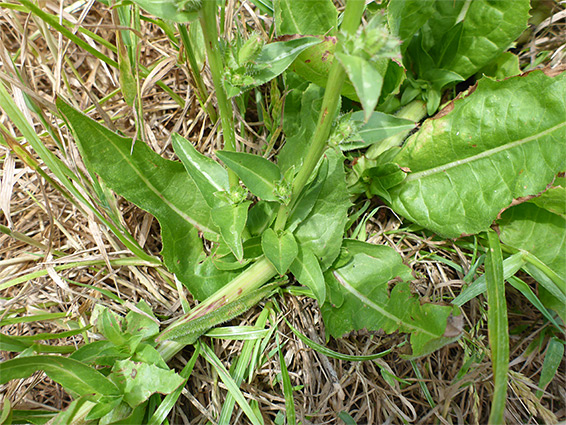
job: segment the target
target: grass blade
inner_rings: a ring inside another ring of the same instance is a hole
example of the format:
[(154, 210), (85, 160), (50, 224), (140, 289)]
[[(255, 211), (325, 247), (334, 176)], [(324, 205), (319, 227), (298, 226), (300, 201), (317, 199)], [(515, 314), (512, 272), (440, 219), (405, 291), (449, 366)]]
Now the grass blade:
[[(249, 340), (244, 343), (242, 351), (237, 361), (235, 368), (232, 373), (232, 377), (237, 385), (241, 384), (245, 377), (246, 370), (248, 371), (248, 375), (252, 373), (249, 367), (253, 365), (251, 361), (251, 357), (254, 351), (255, 347), (260, 345), (261, 341), (257, 340)], [(235, 400), (231, 393), (228, 393), (224, 402), (218, 423), (229, 423), (231, 418), (235, 402)], [(258, 318), (255, 327), (262, 329), (264, 329), (271, 310), (268, 303)]]
[(313, 341), (307, 337), (302, 334), (296, 329), (284, 318), (285, 321), (293, 333), (306, 345), (312, 349), (328, 357), (345, 361), (363, 361), (372, 360), (383, 357), (391, 352), (392, 348), (389, 349), (382, 352), (371, 355), (359, 356), (350, 355), (338, 353), (328, 348)]
[(239, 389), (238, 386), (212, 349), (205, 344), (200, 343), (203, 355), (206, 359), (214, 368), (227, 388), (229, 392), (242, 409), (253, 425), (262, 425), (262, 421), (257, 417)]
[(506, 302), (505, 297), (505, 285), (503, 269), (503, 259), (499, 237), (494, 231), (488, 230), (488, 236), (489, 248), (485, 263), (488, 307), (488, 330), (494, 378), (494, 389), (489, 424), (504, 424), (504, 414), (506, 401), (509, 360), (509, 339)]
[(200, 346), (197, 346), (195, 351), (187, 364), (180, 373), (180, 376), (185, 379), (185, 384), (181, 385), (174, 391), (166, 396), (154, 413), (148, 422), (148, 425), (158, 425), (164, 423), (165, 419), (176, 403), (185, 385), (193, 370), (195, 364), (200, 354)]
[(280, 344), (278, 335), (276, 335), (276, 341), (278, 350), (282, 381), (286, 412), (287, 424), (296, 424), (296, 419), (294, 403), (293, 394), (293, 389), (284, 356)]

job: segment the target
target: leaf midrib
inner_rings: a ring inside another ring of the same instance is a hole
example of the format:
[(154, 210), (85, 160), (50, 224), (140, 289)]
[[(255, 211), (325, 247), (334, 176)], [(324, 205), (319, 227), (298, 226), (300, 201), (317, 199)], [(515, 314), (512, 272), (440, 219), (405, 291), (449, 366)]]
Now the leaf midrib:
[(481, 159), (486, 158), (501, 152), (512, 149), (527, 143), (537, 140), (542, 137), (546, 136), (566, 126), (566, 121), (534, 135), (505, 144), (482, 152), (464, 159), (458, 160), (418, 172), (409, 174), (405, 180), (404, 183), (417, 180), (437, 174), (442, 173), (450, 169), (476, 161)]
[(182, 211), (169, 200), (154, 186), (151, 183), (134, 165), (130, 160), (130, 158), (122, 152), (114, 141), (105, 134), (101, 134), (118, 152), (123, 159), (154, 194), (160, 199), (173, 211), (183, 219), (200, 230), (207, 233), (218, 234), (215, 230), (209, 228), (193, 219)]
[(405, 325), (408, 328), (414, 331), (420, 332), (434, 338), (438, 338), (438, 335), (430, 331), (425, 328), (422, 328), (408, 322), (389, 312), (358, 291), (352, 286), (342, 277), (338, 271), (334, 271), (333, 274), (339, 283), (343, 287), (354, 296), (359, 299), (362, 303), (377, 311), (385, 317), (391, 320), (396, 323)]

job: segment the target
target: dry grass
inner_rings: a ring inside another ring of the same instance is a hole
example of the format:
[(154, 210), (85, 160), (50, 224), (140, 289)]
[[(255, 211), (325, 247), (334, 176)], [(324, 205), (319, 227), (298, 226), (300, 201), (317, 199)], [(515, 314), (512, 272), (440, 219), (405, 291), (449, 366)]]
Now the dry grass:
[[(0, 224), (12, 230), (12, 234), (0, 233), (0, 284), (20, 276), (31, 277), (1, 292), (0, 308), (4, 315), (19, 309), (22, 314), (40, 311), (68, 313), (67, 319), (19, 324), (3, 328), (2, 332), (16, 336), (66, 330), (70, 324), (87, 325), (94, 305), (100, 302), (123, 315), (128, 307), (76, 282), (107, 290), (130, 304), (145, 299), (158, 315), (175, 316), (181, 313), (179, 295), (168, 272), (149, 266), (118, 266), (114, 260), (129, 255), (112, 234), (82, 207), (69, 201), (31, 166), (7, 147), (0, 145), (1, 182), (0, 193)], [(278, 328), (293, 385), (302, 386), (294, 392), (298, 418), (304, 423), (328, 424), (341, 423), (336, 414), (346, 410), (358, 424), (414, 423), (418, 424), (487, 423), (492, 387), (492, 373), (488, 355), (485, 299), (479, 297), (464, 307), (465, 336), (457, 342), (412, 363), (401, 359), (398, 350), (375, 362), (347, 362), (327, 358), (306, 347), (280, 320)], [(52, 114), (55, 95), (63, 96), (83, 110), (118, 89), (119, 73), (46, 27), (41, 21), (16, 11), (0, 7), (0, 75), (17, 100), (19, 89), (40, 99), (47, 122), (54, 126), (58, 118)], [(211, 152), (218, 144), (217, 133), (198, 103), (187, 67), (176, 64), (177, 55), (160, 28), (142, 21), (139, 51), (142, 64), (150, 68), (165, 58), (162, 81), (185, 101), (182, 107), (151, 81), (143, 95), (143, 119), (116, 93), (93, 114), (128, 135), (144, 135), (145, 142), (168, 158), (173, 156), (169, 135), (175, 130), (193, 141), (202, 152)], [(541, 401), (533, 397), (544, 357), (544, 329), (541, 316), (521, 295), (509, 289), (508, 296), (511, 337), (511, 370), (507, 414), (508, 423), (554, 423), (566, 419), (566, 372), (563, 364)], [(452, 297), (461, 289), (463, 274), (430, 257), (434, 254), (459, 264), (465, 271), (470, 268), (469, 257), (456, 245), (401, 231), (402, 223), (384, 207), (368, 225), (372, 243), (388, 244), (398, 250), (415, 272), (414, 289), (434, 301)], [(172, 423), (214, 423), (227, 392), (208, 363), (200, 360), (171, 417)], [(11, 382), (1, 390), (19, 409), (61, 410), (71, 401), (60, 387), (40, 373), (26, 380)], [(279, 364), (276, 354), (259, 367), (252, 381), (243, 385), (244, 395), (258, 402), (266, 423), (272, 423), (285, 406), (281, 385), (277, 380)], [(287, 295), (277, 299), (283, 314), (296, 328), (316, 342), (326, 341), (319, 309), (312, 299)], [(544, 21), (525, 42), (530, 48), (523, 61), (532, 60), (541, 49), (551, 50), (551, 64), (563, 62), (565, 53), (564, 34), (565, 11), (556, 5), (555, 20)], [(160, 248), (158, 223), (148, 214), (118, 198), (117, 205), (126, 226), (146, 251), (157, 256)], [(327, 343), (332, 350), (359, 356), (381, 351), (399, 344), (405, 336), (361, 332)], [(100, 3), (88, 2), (64, 16), (114, 44), (116, 34), (110, 10)], [(36, 115), (23, 106), (31, 123), (47, 145), (73, 170), (85, 170), (69, 137), (63, 131), (64, 153), (47, 133)], [(257, 150), (267, 143), (261, 123), (246, 123), (248, 138), (238, 140), (248, 150)], [(212, 347), (228, 368), (240, 352), (241, 342), (214, 340)], [(256, 16), (248, 3), (230, 15), (232, 20), (256, 25), (265, 18)], [(253, 323), (263, 307), (259, 306), (238, 319), (239, 324)], [(175, 366), (183, 366), (193, 352), (188, 348), (172, 361)], [(15, 137), (20, 134), (0, 109), (0, 121)], [(42, 2), (42, 9), (58, 14), (61, 5), (55, 1)], [(46, 343), (65, 345), (82, 344), (81, 336)], [(232, 423), (247, 423), (237, 408)], [(460, 377), (458, 372), (470, 358), (469, 370)], [(430, 393), (433, 405), (426, 400), (422, 383)], [(14, 67), (21, 73), (22, 83), (14, 79)], [(276, 349), (275, 338), (265, 352)], [(15, 354), (1, 352), (4, 361)], [(211, 89), (210, 78), (204, 73), (205, 82)], [(234, 28), (234, 23), (227, 19), (226, 28)], [(101, 48), (106, 55), (116, 58), (114, 54)], [(16, 58), (13, 67), (7, 58)]]

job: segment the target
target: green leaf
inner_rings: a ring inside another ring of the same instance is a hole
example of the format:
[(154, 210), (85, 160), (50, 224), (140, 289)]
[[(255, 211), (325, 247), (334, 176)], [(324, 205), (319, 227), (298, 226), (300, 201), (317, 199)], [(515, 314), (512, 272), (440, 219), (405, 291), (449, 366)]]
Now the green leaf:
[(227, 91), (230, 97), (234, 97), (246, 89), (259, 86), (272, 80), (284, 72), (303, 51), (320, 43), (320, 39), (313, 37), (301, 37), (285, 41), (270, 43), (263, 47), (258, 57), (254, 60), (252, 64), (246, 67), (242, 67), (236, 70), (229, 69), (225, 77), (224, 82)]
[(324, 94), (324, 89), (315, 84), (306, 85), (297, 78), (287, 77), (287, 89), (291, 91), (285, 102), (285, 106), (283, 120), (283, 130), (286, 136), (286, 141), (278, 156), (278, 163), (282, 172), (285, 172), (294, 165), (296, 170), (300, 168), (310, 140), (316, 128)]
[(115, 345), (118, 346), (125, 344), (126, 340), (123, 334), (121, 326), (118, 322), (113, 312), (111, 312), (108, 308), (104, 307), (102, 311), (98, 317), (97, 327), (102, 334), (110, 341)]
[(383, 83), (383, 77), (387, 69), (387, 61), (379, 61), (379, 70), (375, 63), (355, 55), (349, 55), (342, 53), (336, 53), (335, 56), (341, 63), (348, 77), (353, 84), (364, 111), (365, 119), (367, 121), (371, 115), (377, 104), (380, 96)]
[[(293, 71), (303, 78), (316, 85), (322, 88), (326, 87), (329, 71), (334, 59), (334, 53), (336, 49), (337, 37), (319, 36), (322, 42), (303, 51), (295, 60), (292, 64), (289, 69)], [(354, 87), (350, 81), (346, 80), (343, 85), (341, 93), (344, 96), (355, 101), (359, 101)]]
[(434, 13), (434, 1), (410, 0), (390, 0), (388, 4), (388, 19), (389, 25), (394, 35), (398, 36), (403, 41), (407, 40), (419, 30)]
[(496, 82), (486, 79), (480, 81), (476, 90), (468, 97), (454, 101), (453, 109), (440, 118), (425, 121), (420, 131), (410, 138), (395, 160), (399, 166), (412, 170), (403, 182), (390, 190), (394, 210), (405, 217), (446, 237), (457, 237), (463, 234), (473, 234), (487, 229), (502, 209), (508, 207), (515, 198), (531, 195), (543, 191), (566, 161), (566, 123), (564, 119), (566, 111), (566, 73), (552, 79), (541, 72), (534, 72), (527, 75)]
[[(429, 303), (423, 303), (411, 294), (409, 282), (412, 278), (410, 269), (404, 265), (401, 256), (389, 246), (374, 245), (359, 241), (346, 239), (343, 244), (351, 259), (339, 268), (331, 268), (324, 274), (327, 287), (327, 301), (321, 308), (327, 332), (334, 337), (340, 337), (349, 332), (362, 329), (375, 330), (382, 329), (388, 333), (398, 330), (411, 333), (411, 340), (414, 356), (420, 355), (427, 351), (430, 344), (437, 341), (448, 342), (453, 340), (452, 336), (444, 336), (447, 319), (453, 308)], [(388, 284), (392, 280), (399, 281), (390, 291)]]
[(151, 338), (159, 333), (159, 323), (154, 314), (151, 308), (146, 301), (142, 300), (135, 305), (139, 310), (146, 314), (142, 314), (134, 310), (130, 310), (125, 317), (126, 323), (126, 330), (129, 334), (142, 336), (142, 341)]
[(345, 181), (345, 174), (343, 164), (343, 155), (329, 148), (325, 153), (324, 161), (328, 162), (328, 170), (317, 199), (309, 214), (297, 228), (295, 232), (295, 236), (300, 246), (311, 250), (316, 256), (323, 271), (330, 267), (340, 252), (341, 243), (347, 218), (347, 212), (350, 205), (349, 197)]
[[(564, 319), (566, 318), (564, 308), (566, 297), (566, 233), (566, 217), (555, 214), (530, 202), (526, 202), (506, 210), (499, 221), (500, 235), (502, 242), (515, 248), (527, 251), (543, 264), (543, 269), (537, 270), (538, 265), (528, 264), (526, 269), (539, 283), (539, 298), (545, 306), (554, 310)], [(557, 277), (550, 279), (544, 275), (544, 268), (549, 268)], [(566, 196), (562, 202), (566, 204)]]
[(205, 358), (211, 365), (218, 374), (232, 396), (253, 425), (262, 425), (263, 423), (256, 415), (249, 405), (233, 379), (220, 360), (215, 354), (213, 350), (209, 348), (206, 344), (202, 344), (202, 353)]
[(380, 142), (392, 136), (415, 128), (417, 123), (413, 121), (380, 112), (373, 112), (368, 121), (364, 125), (364, 112), (359, 111), (352, 114), (351, 118), (354, 122), (358, 122), (362, 124), (357, 133), (357, 137), (340, 144), (339, 148), (344, 151), (355, 149), (361, 149)]
[(286, 230), (293, 232), (308, 216), (312, 210), (318, 198), (328, 174), (328, 161), (322, 161), (315, 178), (301, 193), (298, 197), (296, 202), (289, 214), (289, 218), (286, 226)]
[(99, 175), (111, 189), (156, 217), (161, 227), (163, 246), (162, 254), (167, 266), (181, 281), (186, 282), (191, 273), (194, 261), (202, 251), (202, 243), (198, 235), (198, 230), (202, 231), (209, 237), (217, 237), (217, 231), (211, 220), (209, 208), (192, 179), (188, 175), (182, 163), (169, 161), (159, 156), (143, 143), (139, 142), (132, 147), (132, 140), (117, 135), (58, 99), (57, 106), (75, 131), (77, 144), (84, 160), (91, 171)]
[(187, 12), (179, 11), (177, 4), (175, 2), (167, 0), (131, 0), (140, 6), (144, 10), (153, 15), (166, 20), (182, 23), (192, 22), (198, 18), (198, 12)]
[(331, 0), (314, 0), (298, 2), (291, 0), (276, 0), (273, 2), (274, 10), (275, 26), (277, 36), (288, 34), (313, 35), (325, 35), (337, 28), (337, 11)]
[(477, 73), (487, 76), (495, 78), (496, 80), (500, 80), (521, 74), (520, 64), (518, 56), (510, 52), (504, 52), (494, 61), (482, 69)]
[(81, 396), (95, 394), (99, 396), (103, 395), (116, 396), (120, 394), (119, 389), (108, 379), (98, 371), (76, 360), (59, 356), (44, 356), (40, 356), (20, 357), (0, 363), (0, 384), (4, 384), (11, 380), (26, 378), (38, 371), (44, 371), (51, 379), (60, 384), (66, 389)]
[(422, 77), (421, 73), (427, 69), (440, 68), (457, 73), (466, 79), (494, 60), (515, 41), (526, 27), (529, 18), (530, 0), (518, 0), (511, 2), (483, 0), (457, 0), (451, 1), (437, 0), (424, 2), (416, 0), (391, 0), (388, 7), (388, 19), (393, 33), (405, 41), (403, 48), (408, 54), (404, 55), (404, 61), (407, 69), (416, 69), (417, 77)]
[(225, 151), (218, 151), (216, 154), (225, 164), (237, 174), (249, 190), (255, 195), (264, 200), (273, 201), (278, 201), (275, 189), (281, 178), (281, 174), (277, 165), (262, 157), (248, 153)]
[[(547, 347), (539, 381), (538, 387), (544, 390), (547, 386), (557, 374), (558, 370), (564, 359), (564, 350), (565, 352), (564, 342), (553, 336), (549, 341)], [(543, 395), (543, 391), (539, 390), (536, 393), (536, 397), (541, 398)]]
[(114, 381), (124, 395), (124, 400), (129, 406), (133, 408), (144, 402), (154, 393), (167, 394), (172, 393), (185, 380), (172, 370), (167, 370), (153, 365), (141, 362), (134, 362), (130, 360), (121, 360), (116, 362), (109, 377)]
[[(531, 203), (526, 202), (513, 207), (505, 211), (498, 222), (500, 230), (501, 241), (506, 244), (515, 248), (525, 250), (531, 253), (558, 274), (562, 282), (566, 282), (566, 223), (566, 218), (552, 213)], [(566, 283), (561, 290), (566, 294)]]
[(251, 207), (248, 213), (248, 217), (246, 227), (252, 235), (261, 235), (265, 229), (269, 227), (272, 224), (276, 217), (276, 212), (279, 206), (279, 203), (268, 201), (259, 201)]
[(264, 231), (261, 240), (262, 248), (264, 253), (267, 258), (273, 265), (280, 275), (284, 275), (297, 256), (298, 252), (298, 245), (292, 233), (284, 232), (278, 235), (273, 229), (269, 228)]
[(306, 286), (312, 290), (320, 306), (323, 305), (326, 299), (326, 288), (321, 268), (319, 263), (314, 253), (310, 249), (299, 247), (298, 254), (289, 269), (300, 284)]
[(242, 261), (244, 252), (242, 242), (242, 233), (246, 224), (249, 206), (252, 202), (248, 201), (235, 205), (226, 205), (213, 208), (212, 213), (214, 223), (217, 225), (224, 241), (231, 250), (238, 261)]
[(566, 178), (562, 177), (560, 178), (556, 178), (552, 187), (539, 196), (530, 201), (541, 208), (543, 208), (555, 214), (560, 215), (566, 218)]
[(127, 348), (128, 347), (116, 347), (114, 344), (107, 340), (103, 340), (99, 341), (94, 341), (84, 345), (71, 354), (70, 358), (86, 364), (92, 364), (108, 366), (112, 366), (117, 359), (123, 359), (128, 358), (131, 354)]
[(239, 274), (242, 270), (220, 270), (215, 264), (213, 260), (209, 255), (205, 259), (200, 262), (195, 264), (190, 272), (191, 274), (188, 276), (186, 285), (190, 292), (197, 300), (202, 301), (224, 286)]
[(498, 234), (489, 229), (488, 234), (489, 246), (485, 264), (486, 274), (488, 309), (488, 330), (494, 379), (494, 390), (489, 420), (489, 424), (499, 424), (504, 423), (504, 415), (506, 400), (509, 363), (509, 337), (506, 300), (505, 299), (505, 283), (503, 275), (503, 258)]
[(187, 171), (195, 183), (210, 209), (221, 204), (221, 200), (213, 194), (216, 192), (221, 191), (229, 191), (229, 186), (228, 173), (221, 165), (212, 159), (205, 156), (196, 150), (191, 142), (174, 132), (171, 141), (176, 154), (181, 160)]

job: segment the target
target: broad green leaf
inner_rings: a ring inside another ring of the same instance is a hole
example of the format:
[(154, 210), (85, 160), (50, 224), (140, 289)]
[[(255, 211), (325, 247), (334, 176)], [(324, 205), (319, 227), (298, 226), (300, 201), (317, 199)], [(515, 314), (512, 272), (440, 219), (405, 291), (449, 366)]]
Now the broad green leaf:
[(143, 340), (151, 338), (159, 333), (159, 322), (156, 318), (151, 308), (146, 301), (142, 300), (135, 304), (137, 308), (145, 314), (142, 314), (134, 310), (130, 310), (125, 317), (127, 333), (128, 332), (133, 335), (140, 335)]
[(405, 0), (391, 0), (388, 9), (388, 19), (393, 33), (405, 41), (403, 48), (410, 54), (404, 56), (404, 61), (408, 69), (417, 69), (417, 77), (423, 77), (418, 73), (428, 69), (440, 68), (457, 73), (466, 79), (494, 60), (511, 45), (527, 26), (530, 4), (529, 0), (516, 0), (512, 2), (483, 0), (456, 0), (452, 1), (436, 0), (427, 1)]
[(434, 13), (434, 1), (410, 0), (390, 0), (388, 4), (388, 20), (391, 31), (403, 41), (407, 40), (419, 30)]
[(263, 255), (263, 252), (261, 246), (261, 237), (253, 237), (243, 242), (243, 256), (244, 260), (238, 261), (233, 253), (229, 250), (228, 252), (220, 246), (212, 258), (212, 260), (216, 268), (220, 270), (236, 270), (241, 269), (255, 259)]
[(38, 371), (44, 371), (51, 379), (60, 384), (66, 389), (81, 396), (96, 394), (97, 396), (104, 395), (112, 396), (120, 394), (119, 389), (108, 379), (98, 371), (74, 359), (58, 356), (41, 356), (20, 357), (0, 363), (0, 384), (4, 384), (11, 380), (26, 378)]
[(217, 197), (213, 193), (220, 191), (229, 191), (229, 186), (228, 173), (221, 165), (212, 159), (205, 156), (196, 150), (191, 142), (174, 132), (171, 140), (175, 152), (182, 162), (185, 168), (195, 183), (202, 196), (210, 208), (219, 205), (222, 201)]
[(198, 18), (198, 12), (183, 12), (178, 9), (176, 2), (168, 0), (131, 0), (143, 9), (149, 13), (162, 19), (182, 23), (192, 22)]
[(566, 218), (552, 213), (529, 202), (526, 202), (513, 207), (505, 211), (498, 222), (500, 230), (501, 241), (507, 245), (528, 251), (556, 272), (565, 283), (562, 291), (566, 293)]
[(336, 29), (337, 25), (337, 11), (331, 0), (316, 0), (304, 1), (282, 0), (276, 0), (273, 2), (274, 10), (275, 26), (277, 36), (288, 34), (313, 35), (324, 35)]
[(271, 201), (278, 201), (275, 189), (281, 178), (281, 174), (277, 165), (264, 158), (257, 155), (239, 152), (223, 151), (218, 151), (216, 154), (225, 164), (237, 174), (249, 190), (255, 195), (264, 200)]
[(262, 248), (264, 253), (267, 258), (273, 265), (280, 275), (284, 275), (297, 256), (298, 252), (298, 245), (292, 233), (288, 232), (284, 232), (278, 235), (273, 229), (269, 228), (264, 231), (261, 240)]
[(114, 344), (107, 340), (102, 340), (100, 341), (94, 341), (84, 345), (71, 354), (70, 358), (85, 364), (93, 364), (107, 366), (112, 366), (117, 359), (123, 359), (128, 358), (131, 354), (127, 347), (116, 347)]
[(479, 71), (483, 75), (495, 78), (496, 80), (500, 80), (521, 74), (520, 64), (518, 56), (510, 52), (504, 52), (494, 61)]
[(285, 71), (301, 53), (307, 49), (320, 43), (320, 39), (313, 37), (301, 37), (290, 40), (270, 43), (264, 46), (256, 59), (248, 66), (243, 66), (235, 70), (229, 69), (225, 76), (224, 83), (229, 97), (234, 97), (244, 90), (259, 86), (272, 80)]
[(369, 119), (378, 102), (381, 93), (383, 82), (383, 77), (387, 69), (387, 61), (380, 61), (377, 63), (372, 62), (361, 57), (337, 52), (335, 56), (339, 61), (343, 67), (348, 77), (353, 84), (364, 111), (365, 121)]
[(341, 243), (347, 218), (347, 212), (350, 205), (349, 197), (345, 181), (345, 174), (343, 164), (343, 155), (329, 148), (324, 155), (328, 165), (328, 171), (321, 190), (313, 207), (306, 219), (298, 226), (295, 232), (295, 236), (300, 246), (311, 250), (316, 256), (323, 271), (330, 267), (340, 252)]
[(161, 226), (163, 246), (162, 254), (167, 266), (182, 282), (186, 284), (196, 258), (202, 251), (202, 243), (198, 235), (198, 229), (210, 237), (217, 237), (217, 231), (211, 220), (209, 208), (192, 179), (188, 175), (182, 164), (164, 159), (154, 152), (145, 143), (137, 142), (132, 148), (132, 140), (117, 135), (58, 99), (57, 106), (75, 131), (77, 144), (84, 160), (91, 171), (99, 175), (111, 189), (156, 217)]
[(254, 70), (257, 72), (254, 76), (257, 85), (260, 85), (275, 78), (287, 69), (297, 57), (302, 52), (310, 47), (320, 43), (320, 39), (313, 37), (301, 37), (287, 41), (276, 42), (265, 45), (255, 62)]
[(286, 100), (283, 121), (283, 129), (286, 136), (286, 141), (278, 156), (278, 162), (280, 169), (284, 173), (294, 165), (296, 170), (302, 165), (303, 158), (316, 127), (318, 120), (324, 94), (324, 89), (314, 84), (306, 86), (297, 78), (287, 78), (288, 87), (291, 91), (288, 100)]
[(343, 151), (364, 148), (380, 142), (385, 139), (395, 135), (415, 128), (417, 124), (413, 121), (380, 112), (373, 112), (367, 123), (364, 123), (364, 114), (361, 110), (352, 114), (351, 118), (353, 122), (358, 122), (362, 125), (357, 132), (356, 137), (345, 141), (338, 146)]
[(318, 198), (328, 174), (328, 161), (322, 161), (316, 174), (316, 178), (305, 188), (303, 190), (289, 214), (289, 217), (287, 221), (286, 230), (293, 232), (308, 216), (312, 210)]
[(272, 223), (274, 221), (279, 204), (275, 202), (267, 201), (262, 200), (253, 205), (248, 212), (248, 217), (246, 227), (252, 235), (261, 235), (265, 229), (269, 227)]
[[(334, 59), (334, 53), (336, 49), (337, 38), (328, 36), (320, 36), (321, 43), (311, 47), (300, 54), (292, 64), (289, 69), (293, 71), (303, 78), (323, 88), (325, 88), (331, 65)], [(344, 84), (341, 93), (344, 96), (355, 101), (359, 101), (355, 89), (351, 82), (348, 79)]]
[(562, 177), (555, 179), (552, 187), (539, 196), (530, 201), (541, 208), (543, 208), (555, 214), (560, 215), (566, 218), (566, 178)]
[(326, 288), (323, 274), (319, 263), (315, 255), (310, 249), (299, 247), (298, 254), (290, 267), (290, 270), (293, 275), (300, 284), (306, 286), (312, 290), (320, 306), (323, 305), (326, 299)]
[(507, 307), (505, 297), (505, 285), (503, 269), (503, 259), (499, 237), (491, 228), (488, 232), (488, 252), (485, 263), (486, 274), (488, 311), (488, 327), (489, 341), (494, 379), (494, 388), (489, 424), (499, 424), (504, 423), (504, 415), (506, 400), (509, 363), (509, 336), (507, 312)]
[(248, 213), (248, 209), (251, 202), (247, 201), (236, 205), (226, 205), (213, 208), (212, 212), (213, 220), (220, 230), (222, 238), (231, 250), (239, 262), (243, 259), (242, 233), (245, 227)]
[(394, 210), (405, 217), (446, 237), (457, 237), (463, 234), (473, 234), (487, 229), (502, 209), (508, 207), (515, 198), (531, 195), (543, 191), (566, 161), (566, 100), (566, 73), (554, 78), (548, 77), (541, 72), (535, 72), (499, 82), (486, 79), (480, 81), (476, 90), (466, 98), (456, 100), (444, 116), (426, 121), (418, 132), (409, 139), (395, 161), (398, 165), (411, 170), (404, 182), (390, 190)]
[(167, 370), (153, 365), (141, 362), (134, 362), (130, 360), (122, 360), (116, 362), (109, 377), (120, 389), (124, 396), (124, 400), (129, 406), (133, 408), (144, 402), (154, 393), (167, 394), (172, 393), (185, 380), (172, 370)]
[[(324, 273), (327, 289), (327, 301), (321, 308), (327, 332), (334, 337), (340, 337), (355, 330), (365, 329), (372, 330), (382, 329), (389, 334), (397, 330), (410, 333), (414, 357), (424, 353), (432, 342), (449, 340), (448, 336), (444, 336), (447, 319), (453, 308), (429, 303), (423, 303), (411, 294), (409, 282), (412, 278), (410, 269), (404, 265), (401, 256), (392, 248), (382, 245), (374, 245), (359, 241), (346, 239), (343, 247), (351, 258), (342, 266), (330, 269)], [(388, 285), (391, 280), (399, 281), (391, 290)]]
[[(565, 318), (564, 302), (566, 293), (566, 217), (555, 214), (530, 202), (526, 202), (506, 210), (499, 221), (500, 235), (502, 242), (512, 247), (530, 252), (547, 267), (557, 275), (557, 279), (549, 279), (533, 265), (529, 264), (527, 269), (539, 283), (539, 298), (546, 307), (555, 310), (561, 318)], [(566, 204), (566, 197), (562, 201)]]

